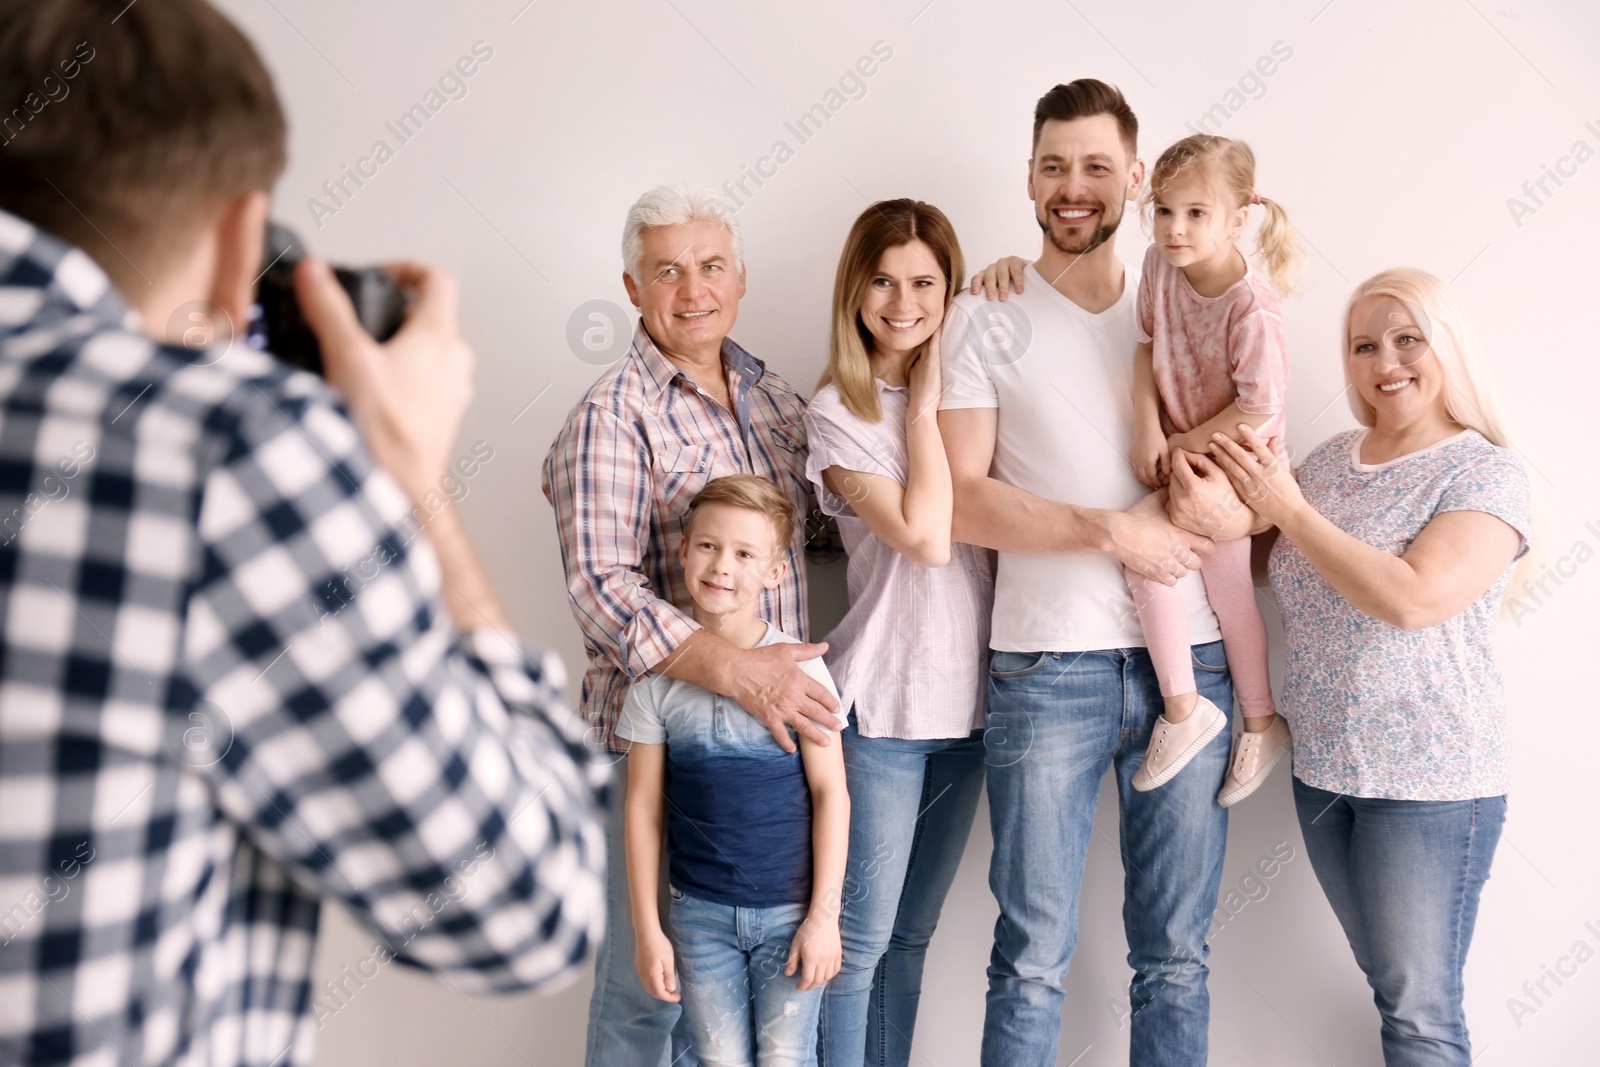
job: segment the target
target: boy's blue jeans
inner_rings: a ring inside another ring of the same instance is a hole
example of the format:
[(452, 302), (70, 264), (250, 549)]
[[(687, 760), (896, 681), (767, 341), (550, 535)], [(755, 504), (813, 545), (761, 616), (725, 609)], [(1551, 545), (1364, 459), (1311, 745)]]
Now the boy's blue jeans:
[(794, 938), (807, 912), (808, 903), (765, 907), (738, 907), (697, 899), (672, 886), (668, 936), (672, 942), (684, 1019), (698, 1060), (705, 1067), (808, 1067), (816, 1063), (816, 1034), (823, 988), (798, 991), (801, 971), (790, 977), (783, 973)]

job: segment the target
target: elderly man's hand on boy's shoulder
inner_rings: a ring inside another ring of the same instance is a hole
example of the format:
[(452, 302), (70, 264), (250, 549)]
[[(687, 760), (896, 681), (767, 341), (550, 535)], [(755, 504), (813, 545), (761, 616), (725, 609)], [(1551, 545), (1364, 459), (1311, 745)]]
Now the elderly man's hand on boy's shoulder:
[(789, 643), (785, 642), (741, 651), (732, 669), (736, 691), (731, 693), (743, 708), (765, 725), (786, 752), (795, 752), (796, 744), (789, 734), (790, 728), (822, 747), (830, 744), (830, 736), (822, 727), (837, 730), (839, 703), (829, 689), (798, 666), (801, 662), (819, 658), (827, 649), (826, 643)]

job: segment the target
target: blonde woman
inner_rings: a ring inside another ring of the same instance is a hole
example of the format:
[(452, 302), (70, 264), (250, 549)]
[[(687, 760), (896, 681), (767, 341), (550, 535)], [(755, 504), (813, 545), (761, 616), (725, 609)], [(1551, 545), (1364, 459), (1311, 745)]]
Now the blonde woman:
[(824, 992), (818, 1051), (821, 1067), (908, 1064), (926, 950), (966, 843), (984, 776), (983, 707), (993, 581), (987, 552), (952, 541), (952, 481), (936, 414), (941, 390), (940, 328), (965, 268), (954, 232), (943, 212), (919, 200), (901, 199), (874, 203), (855, 220), (836, 274), (829, 364), (806, 415), (810, 476), (823, 509), (837, 518), (849, 557), (850, 612), (830, 635), (826, 660), (850, 719), (842, 738), (852, 812), (848, 868), (842, 906), (843, 967)]
[(1257, 516), (1276, 527), (1268, 569), (1288, 638), (1284, 704), (1294, 727), (1293, 789), (1308, 856), (1375, 995), (1387, 1065), (1468, 1065), (1472, 1058), (1463, 1011), (1462, 971), (1481, 895), (1504, 819), (1509, 773), (1503, 696), (1488, 637), (1516, 562), (1527, 552), (1530, 518), (1529, 483), (1498, 419), (1474, 340), (1457, 300), (1444, 283), (1421, 270), (1397, 269), (1379, 274), (1356, 288), (1346, 314), (1344, 365), (1351, 406), (1363, 428), (1337, 435), (1317, 447), (1293, 474), (1253, 429), (1240, 427), (1243, 446), (1220, 432), (1213, 437), (1217, 461)]

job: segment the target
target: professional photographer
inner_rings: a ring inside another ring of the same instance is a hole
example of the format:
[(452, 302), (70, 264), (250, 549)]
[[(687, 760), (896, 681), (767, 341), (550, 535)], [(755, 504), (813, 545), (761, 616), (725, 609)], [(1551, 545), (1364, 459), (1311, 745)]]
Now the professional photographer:
[[(305, 261), (294, 280), (333, 388), (227, 336), (249, 322), (271, 187), (285, 163), (285, 123), (269, 77), (251, 44), (204, 0), (0, 0), (0, 1063), (309, 1065), (326, 1006), (311, 981), (321, 897), (340, 899), (370, 931), (372, 949), (354, 968), (366, 979), (393, 959), (438, 972), (464, 993), (535, 988), (572, 974), (602, 932), (603, 773), (586, 763), (580, 722), (559, 702), (560, 666), (518, 643), (452, 505), (438, 506), (470, 388), (472, 354), (458, 336), (453, 280), (418, 263), (391, 268), (413, 303), (393, 341), (374, 342), (326, 265)], [(181, 343), (200, 322), (218, 331), (214, 347)]]

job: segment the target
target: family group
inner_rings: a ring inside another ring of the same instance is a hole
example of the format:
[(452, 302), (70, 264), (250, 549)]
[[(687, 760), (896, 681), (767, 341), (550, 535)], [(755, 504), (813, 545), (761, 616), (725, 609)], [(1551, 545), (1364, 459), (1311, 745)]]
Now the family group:
[[(1530, 532), (1528, 484), (1496, 412), (1478, 343), (1449, 287), (1418, 269), (1389, 269), (1356, 286), (1332, 335), (1356, 423), (1290, 463), (1284, 296), (1298, 251), (1283, 205), (1258, 194), (1250, 148), (1209, 134), (1184, 138), (1145, 169), (1134, 114), (1117, 89), (1090, 79), (1053, 87), (1037, 104), (1026, 182), (1042, 241), (1035, 260), (1002, 260), (971, 283), (949, 217), (915, 198), (873, 203), (849, 229), (836, 276), (826, 376), (809, 401), (731, 337), (748, 279), (738, 217), (713, 193), (677, 185), (644, 193), (623, 227), (623, 282), (640, 315), (630, 348), (572, 408), (544, 463), (572, 607), (588, 652), (580, 716), (564, 703), (560, 661), (521, 642), (457, 503), (486, 453), (456, 454), (475, 367), (449, 273), (414, 260), (384, 268), (406, 299), (403, 325), (380, 343), (328, 263), (304, 256), (283, 309), (320, 354), (321, 377), (241, 340), (259, 303), (273, 190), (289, 159), (289, 127), (270, 72), (244, 33), (205, 0), (0, 0), (0, 103), (69, 75), (72, 84), (0, 149), (0, 516), (13, 515), (0, 542), (0, 1063), (312, 1067), (320, 1032), (382, 1008), (370, 986), (394, 962), (441, 975), (438, 999), (553, 988), (598, 960), (585, 1052), (590, 1067), (949, 1062), (913, 1043), (926, 955), (985, 789), (994, 843), (988, 877), (998, 908), (981, 1045), (988, 1067), (1053, 1065), (1096, 802), (1109, 771), (1120, 808), (1133, 1064), (1207, 1062), (1207, 932), (1216, 908), (1230, 807), (1290, 784), (1307, 856), (1374, 994), (1389, 1064), (1469, 1064), (1462, 972), (1509, 789), (1505, 705), (1487, 637)], [(849, 611), (823, 642), (810, 642), (803, 536), (811, 505), (835, 519), (848, 554)], [(1270, 684), (1251, 555), (1264, 564), (1288, 640), (1282, 689)], [(1138, 271), (1117, 258), (1118, 232), (1142, 211), (1154, 242)], [(360, 946), (317, 943), (325, 900), (352, 916)], [(472, 1058), (474, 1033), (450, 1032), (451, 1056)]]
[[(1036, 106), (1027, 187), (1043, 239), (1037, 260), (1004, 259), (967, 283), (961, 249), (947, 215), (913, 198), (872, 203), (849, 229), (835, 275), (827, 369), (810, 401), (730, 338), (747, 282), (738, 218), (708, 189), (662, 185), (632, 206), (623, 233), (624, 283), (640, 317), (630, 350), (574, 406), (546, 459), (542, 484), (556, 514), (570, 599), (589, 654), (582, 709), (620, 773), (610, 828), (609, 917), (590, 1012), (589, 1065), (909, 1064), (927, 949), (986, 788), (994, 845), (988, 879), (998, 905), (982, 1039), (985, 1065), (1054, 1065), (1085, 860), (1102, 777), (1112, 772), (1120, 805), (1133, 1064), (1202, 1064), (1207, 1057), (1207, 930), (1217, 902), (1229, 812), (1292, 753), (1293, 796), (1311, 863), (1374, 992), (1388, 1064), (1468, 1064), (1461, 970), (1505, 810), (1508, 769), (1502, 696), (1487, 637), (1529, 529), (1528, 482), (1501, 429), (1476, 343), (1450, 289), (1419, 269), (1386, 270), (1353, 291), (1338, 353), (1358, 430), (1336, 434), (1291, 469), (1285, 438), (1289, 363), (1280, 297), (1291, 290), (1300, 249), (1283, 205), (1257, 193), (1253, 151), (1240, 141), (1196, 133), (1165, 149), (1146, 173), (1134, 113), (1116, 88), (1087, 78), (1050, 89)], [(809, 644), (800, 517), (811, 500), (838, 524), (848, 556), (849, 611), (822, 643)], [(1265, 625), (1255, 602), (1252, 550), (1264, 560), (1289, 644), (1281, 710), (1270, 689)], [(1135, 272), (1115, 255), (1119, 226), (1141, 208), (1154, 241)], [(1261, 211), (1252, 255), (1239, 248), (1254, 207)]]

